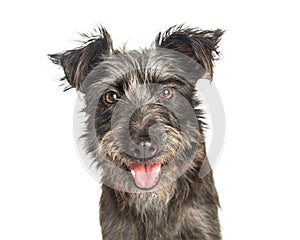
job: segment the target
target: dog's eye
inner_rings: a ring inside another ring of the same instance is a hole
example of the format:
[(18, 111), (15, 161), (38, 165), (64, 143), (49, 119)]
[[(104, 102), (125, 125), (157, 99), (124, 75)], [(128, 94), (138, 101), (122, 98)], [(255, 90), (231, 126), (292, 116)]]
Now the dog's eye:
[(165, 99), (170, 99), (173, 95), (173, 89), (170, 87), (166, 87), (166, 86), (162, 88), (161, 93), (161, 97)]
[(116, 103), (119, 99), (120, 97), (118, 93), (119, 92), (113, 91), (110, 91), (106, 92), (105, 96), (105, 100), (108, 104), (112, 104)]

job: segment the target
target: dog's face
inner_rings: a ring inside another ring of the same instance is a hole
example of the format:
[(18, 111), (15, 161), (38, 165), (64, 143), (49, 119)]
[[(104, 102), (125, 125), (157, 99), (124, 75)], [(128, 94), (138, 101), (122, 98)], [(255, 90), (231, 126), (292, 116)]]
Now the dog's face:
[[(182, 58), (188, 58), (172, 51), (166, 51), (159, 49), (150, 49), (142, 52), (131, 51), (114, 56), (99, 65), (89, 74), (84, 83), (86, 94), (90, 96), (87, 101), (88, 113), (91, 109), (91, 105), (96, 107), (90, 112), (95, 112), (88, 121), (95, 130), (96, 138), (93, 151), (96, 150), (100, 164), (106, 163), (104, 176), (109, 184), (119, 189), (125, 187), (126, 191), (148, 190), (160, 188), (173, 182), (183, 172), (179, 169), (187, 168), (187, 164), (192, 162), (192, 156), (197, 151), (201, 135), (201, 129), (197, 117), (201, 113), (193, 108), (199, 104), (194, 95), (194, 86), (191, 78), (192, 74), (187, 71), (181, 62)], [(102, 75), (103, 71), (110, 74)]]
[[(201, 103), (195, 96), (195, 85), (198, 79), (204, 76), (212, 77), (213, 62), (218, 54), (217, 45), (223, 32), (219, 30), (213, 31), (203, 31), (196, 29), (184, 28), (180, 26), (171, 28), (163, 34), (159, 34), (151, 48), (137, 51), (113, 50), (111, 39), (105, 29), (101, 29), (98, 37), (92, 37), (83, 47), (50, 56), (55, 63), (61, 64), (65, 72), (65, 78), (71, 85), (84, 93), (86, 107), (84, 111), (87, 115), (86, 126), (86, 131), (83, 136), (86, 140), (86, 149), (88, 153), (92, 154), (98, 167), (102, 168), (104, 183), (124, 193), (150, 192), (154, 193), (167, 200), (183, 185), (188, 184), (199, 170), (205, 157), (205, 149), (201, 111), (195, 108)], [(132, 194), (131, 198), (136, 198), (137, 194)]]

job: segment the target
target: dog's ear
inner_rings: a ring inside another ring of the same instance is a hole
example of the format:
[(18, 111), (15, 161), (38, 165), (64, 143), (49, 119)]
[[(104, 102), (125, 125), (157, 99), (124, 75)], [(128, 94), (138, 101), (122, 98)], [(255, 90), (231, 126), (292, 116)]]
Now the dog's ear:
[(48, 55), (50, 59), (53, 63), (61, 65), (64, 71), (65, 75), (61, 80), (66, 80), (71, 85), (64, 90), (67, 90), (74, 87), (79, 90), (85, 78), (92, 69), (99, 63), (105, 58), (103, 57), (110, 55), (113, 50), (112, 41), (110, 36), (105, 28), (99, 28), (99, 33), (96, 35), (89, 36), (85, 34), (81, 34), (88, 39), (81, 47), (71, 50), (66, 51), (61, 53), (53, 54)]
[(214, 30), (203, 30), (195, 28), (184, 28), (183, 25), (178, 26), (173, 26), (163, 33), (159, 33), (155, 40), (156, 47), (171, 49), (179, 52), (186, 55), (196, 61), (204, 68), (207, 75), (208, 75), (211, 80), (213, 76), (213, 62), (219, 57), (218, 44), (224, 32), (220, 29)]

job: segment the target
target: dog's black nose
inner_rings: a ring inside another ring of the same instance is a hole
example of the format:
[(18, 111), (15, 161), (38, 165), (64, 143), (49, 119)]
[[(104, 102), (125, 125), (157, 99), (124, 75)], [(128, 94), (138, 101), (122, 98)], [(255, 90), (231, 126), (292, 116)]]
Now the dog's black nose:
[(128, 154), (134, 157), (139, 158), (150, 158), (154, 156), (158, 151), (159, 147), (158, 142), (156, 139), (146, 140), (145, 139), (137, 142), (133, 141), (134, 140), (129, 141), (128, 148)]

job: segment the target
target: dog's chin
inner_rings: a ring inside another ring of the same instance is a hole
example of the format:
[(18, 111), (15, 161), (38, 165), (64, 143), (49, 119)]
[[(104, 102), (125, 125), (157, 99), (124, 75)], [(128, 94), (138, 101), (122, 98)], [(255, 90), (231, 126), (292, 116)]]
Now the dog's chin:
[(132, 178), (133, 181), (136, 187), (142, 190), (150, 190), (154, 188), (159, 183), (162, 172), (162, 163), (158, 162), (154, 162), (156, 163), (127, 163), (126, 166), (129, 171), (130, 171)]

